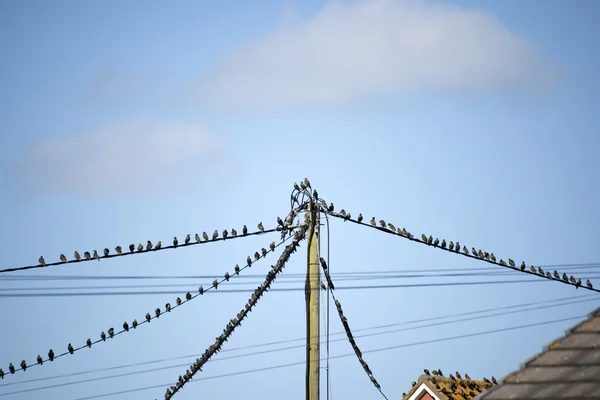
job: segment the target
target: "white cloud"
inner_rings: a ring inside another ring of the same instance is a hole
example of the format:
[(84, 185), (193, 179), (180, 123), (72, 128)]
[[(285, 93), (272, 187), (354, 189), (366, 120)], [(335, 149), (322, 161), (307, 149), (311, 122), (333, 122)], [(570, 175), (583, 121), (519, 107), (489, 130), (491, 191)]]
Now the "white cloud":
[(219, 157), (225, 144), (203, 126), (159, 123), (151, 120), (137, 119), (122, 122), (73, 136), (51, 138), (36, 144), (17, 167), (15, 176), (21, 186), (35, 191), (90, 195), (105, 194), (141, 194), (180, 193), (192, 188), (197, 188), (208, 163)]
[(359, 0), (345, 3), (336, 2), (328, 3), (313, 19), (294, 23), (231, 53), (201, 83), (199, 93), (205, 101), (222, 105), (271, 107), (280, 105), (337, 106), (376, 96), (419, 91), (467, 91), (521, 88), (532, 89), (546, 88), (557, 76), (536, 54), (531, 45), (524, 39), (512, 33), (493, 16), (482, 11), (470, 10), (424, 0)]

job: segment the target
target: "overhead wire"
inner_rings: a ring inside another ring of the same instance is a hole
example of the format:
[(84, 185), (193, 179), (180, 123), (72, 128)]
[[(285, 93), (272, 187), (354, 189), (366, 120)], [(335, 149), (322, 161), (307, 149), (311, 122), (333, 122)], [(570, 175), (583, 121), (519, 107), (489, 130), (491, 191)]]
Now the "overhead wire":
[(293, 241), (290, 245), (286, 246), (284, 250), (276, 263), (268, 273), (263, 284), (256, 289), (246, 304), (237, 315), (237, 316), (229, 321), (222, 334), (217, 337), (214, 344), (208, 347), (204, 353), (194, 362), (184, 374), (179, 376), (178, 380), (175, 385), (168, 386), (165, 393), (165, 400), (168, 400), (182, 389), (193, 377), (198, 371), (202, 371), (204, 364), (209, 361), (212, 356), (219, 352), (224, 344), (233, 333), (237, 327), (241, 325), (242, 320), (248, 316), (252, 309), (266, 292), (267, 292), (279, 273), (281, 273), (290, 257), (297, 249), (301, 241), (305, 239), (306, 233), (308, 227), (304, 224), (295, 232)]
[(380, 219), (378, 226), (374, 216), (369, 223), (362, 222), (362, 213), (357, 220), (351, 218), (351, 214), (343, 209), (338, 213), (334, 211), (332, 206), (327, 207), (327, 203), (322, 199), (323, 204), (322, 211), (334, 217), (383, 232), (432, 247), (452, 253), (475, 259), (497, 266), (544, 278), (550, 281), (555, 281), (593, 291), (600, 293), (600, 289), (593, 287), (592, 283), (588, 280), (584, 286), (581, 281), (574, 278), (563, 275), (563, 280), (549, 273), (545, 273), (539, 268), (536, 270), (534, 266), (530, 266), (528, 271), (525, 261), (518, 268), (512, 259), (508, 258), (508, 264), (501, 258), (498, 262), (493, 253), (478, 251), (473, 247), (471, 253), (464, 245), (461, 252), (459, 241), (455, 247), (453, 241), (446, 247), (446, 242), (443, 238), (441, 245), (437, 237), (434, 242), (431, 234), (428, 238), (424, 233), (420, 240), (402, 227), (402, 229)]
[[(234, 236), (228, 234), (224, 238), (220, 233), (218, 237), (205, 240), (200, 239), (198, 235), (198, 239), (191, 240), (187, 243), (181, 243), (163, 246), (161, 240), (155, 246), (149, 241), (147, 246), (143, 247), (141, 243), (137, 246), (142, 246), (142, 250), (137, 250), (141, 247), (138, 247), (133, 250), (124, 249), (119, 246), (115, 247), (115, 253), (111, 254), (109, 248), (105, 248), (102, 254), (98, 254), (96, 250), (93, 250), (97, 257), (92, 256), (87, 252), (90, 258), (82, 257), (79, 259), (68, 259), (63, 255), (66, 261), (46, 262), (41, 256), (38, 264), (31, 265), (12, 268), (0, 269), (0, 274), (5, 273), (41, 268), (92, 261), (141, 254), (196, 245), (228, 240), (236, 239), (258, 235), (261, 235), (278, 231), (284, 231), (290, 228), (279, 225), (275, 228), (266, 230), (264, 229), (253, 232), (241, 233)], [(120, 253), (116, 251), (120, 247)], [(262, 226), (262, 221), (258, 224)], [(134, 247), (134, 244), (129, 245)]]
[[(89, 337), (87, 343), (76, 348), (69, 343), (67, 351), (60, 354), (55, 354), (51, 348), (49, 352), (48, 358), (44, 358), (39, 355), (36, 363), (28, 364), (23, 360), (19, 369), (15, 367), (14, 372), (10, 372), (11, 375), (19, 371), (24, 371), (30, 368), (43, 365), (44, 362), (52, 361), (70, 354), (72, 354), (85, 348), (90, 348), (94, 345), (115, 337), (138, 327), (160, 317), (160, 316), (175, 309), (196, 298), (214, 289), (216, 290), (217, 286), (237, 275), (261, 259), (266, 257), (266, 255), (275, 251), (275, 249), (291, 238), (290, 236), (283, 239), (277, 244), (272, 242), (268, 250), (264, 247), (261, 252), (255, 252), (253, 261), (249, 255), (246, 261), (246, 265), (240, 268), (236, 265), (235, 271), (231, 276), (228, 271), (221, 280), (215, 279), (212, 285), (204, 289), (202, 285), (198, 288), (198, 292), (193, 295), (188, 291), (184, 300), (178, 297), (176, 304), (167, 303), (163, 312), (159, 307), (155, 311), (155, 315), (147, 313), (144, 319), (140, 321), (134, 320), (130, 326), (126, 321), (123, 325), (123, 329), (117, 332), (111, 326), (108, 337), (103, 331), (100, 339), (93, 341)], [(15, 296), (18, 297), (52, 297), (53, 294), (47, 293), (41, 296), (34, 294), (24, 294), (24, 296)], [(153, 294), (182, 294), (178, 291), (176, 292), (156, 292)], [(1, 294), (0, 297), (11, 297), (13, 296)], [(288, 232), (293, 233), (295, 227)]]
[[(500, 328), (491, 330), (441, 338), (384, 347), (381, 347), (363, 351), (364, 355), (365, 354), (387, 351), (416, 346), (455, 340), (492, 334), (547, 325), (555, 323), (577, 320), (587, 317), (585, 315), (545, 321), (510, 327)], [(286, 368), (294, 366), (305, 365), (306, 361), (299, 361), (299, 362), (275, 365), (256, 369), (252, 369), (200, 378), (195, 379), (196, 382), (213, 379), (223, 378), (278, 369)], [(77, 398), (73, 400), (88, 400), (119, 395), (154, 389), (166, 386), (168, 383), (163, 384), (148, 386), (89, 396)], [(355, 352), (337, 355), (329, 358), (333, 359), (340, 359), (355, 356)]]
[[(417, 326), (416, 329), (439, 326), (451, 323), (465, 322), (464, 318), (449, 322), (442, 320), (467, 316), (471, 319), (478, 319), (491, 318), (525, 312), (537, 311), (542, 309), (546, 309), (599, 300), (595, 295), (591, 294), (590, 295), (572, 296), (555, 299), (490, 308), (418, 319), (391, 323), (354, 329), (354, 332), (361, 332), (393, 327), (433, 321), (438, 321), (431, 324)], [(104, 368), (100, 368), (84, 371), (47, 377), (0, 384), (0, 388), (5, 387), (49, 380), (66, 378), (88, 374), (147, 365), (195, 357), (201, 354), (191, 354), (188, 355), (134, 363)], [(297, 342), (306, 340), (306, 337), (296, 338), (262, 343), (227, 349), (223, 349), (222, 352), (233, 352), (244, 350)], [(330, 333), (334, 336), (345, 334), (345, 331)], [(476, 317), (476, 315), (494, 312), (494, 314)], [(530, 307), (522, 310), (515, 310), (516, 308)], [(512, 310), (514, 311), (501, 312), (505, 310)], [(363, 337), (363, 335), (356, 335), (356, 337)]]

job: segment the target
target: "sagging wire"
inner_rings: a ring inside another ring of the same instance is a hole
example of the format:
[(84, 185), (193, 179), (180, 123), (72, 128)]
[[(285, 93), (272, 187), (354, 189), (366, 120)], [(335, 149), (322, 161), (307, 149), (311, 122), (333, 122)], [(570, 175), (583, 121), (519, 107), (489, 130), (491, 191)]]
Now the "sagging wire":
[(600, 289), (594, 288), (589, 278), (583, 287), (581, 279), (577, 279), (564, 273), (561, 276), (556, 270), (552, 273), (545, 271), (540, 267), (535, 268), (532, 264), (528, 269), (524, 261), (517, 267), (515, 261), (509, 257), (507, 262), (502, 259), (498, 260), (494, 254), (486, 251), (477, 250), (473, 246), (470, 252), (464, 244), (461, 251), (460, 241), (455, 242), (451, 241), (448, 244), (445, 239), (440, 240), (430, 235), (422, 234), (420, 239), (416, 237), (404, 228), (397, 227), (391, 223), (387, 223), (382, 219), (377, 222), (375, 216), (367, 223), (363, 222), (363, 217), (360, 213), (356, 220), (352, 219), (351, 214), (343, 209), (339, 213), (334, 211), (333, 202), (328, 207), (326, 202), (322, 200), (322, 212), (345, 221), (350, 221), (357, 224), (370, 227), (386, 233), (402, 237), (409, 240), (427, 245), (442, 250), (458, 254), (503, 267), (555, 281), (574, 286), (577, 288), (582, 287), (586, 289), (600, 293)]
[[(254, 257), (247, 256), (246, 265), (240, 268), (239, 265), (235, 265), (233, 275), (228, 272), (226, 272), (221, 280), (215, 279), (210, 286), (205, 289), (202, 285), (199, 286), (198, 293), (194, 294), (187, 292), (183, 301), (181, 297), (177, 297), (175, 304), (166, 303), (164, 312), (159, 308), (155, 308), (154, 315), (147, 313), (144, 319), (140, 321), (134, 319), (130, 326), (126, 320), (122, 325), (123, 329), (116, 332), (114, 327), (109, 328), (107, 332), (102, 331), (100, 335), (100, 339), (94, 341), (90, 338), (87, 339), (86, 344), (74, 348), (71, 343), (68, 344), (67, 351), (60, 354), (55, 354), (53, 348), (48, 351), (48, 358), (44, 359), (39, 353), (35, 364), (29, 364), (24, 360), (21, 361), (19, 369), (10, 362), (8, 371), (11, 375), (18, 371), (25, 371), (29, 368), (43, 365), (44, 362), (53, 361), (58, 358), (74, 353), (85, 348), (90, 348), (94, 345), (129, 331), (160, 317), (162, 315), (175, 309), (213, 289), (216, 290), (220, 284), (239, 274), (246, 269), (251, 267), (255, 263), (269, 254), (293, 236), (288, 236), (276, 244), (273, 240), (269, 246), (270, 249), (262, 248), (260, 254), (258, 251), (254, 253)], [(4, 378), (5, 372), (0, 368), (0, 377)], [(291, 234), (297, 227), (293, 227), (288, 230)]]
[(321, 256), (320, 262), (329, 287), (331, 295), (334, 300), (339, 316), (349, 341), (361, 365), (375, 387), (386, 400), (389, 400), (382, 390), (380, 385), (374, 376), (368, 365), (362, 356), (362, 352), (358, 347), (355, 341), (347, 320), (343, 312), (341, 304), (336, 298), (333, 292), (335, 288), (329, 274), (326, 261)]
[[(197, 232), (191, 241), (191, 235), (187, 234), (183, 243), (179, 243), (177, 237), (174, 237), (172, 245), (164, 246), (160, 240), (155, 245), (149, 239), (144, 247), (141, 243), (128, 245), (128, 251), (120, 246), (116, 246), (112, 254), (110, 248), (104, 248), (102, 255), (97, 250), (89, 251), (85, 251), (82, 256), (78, 251), (74, 251), (74, 258), (69, 260), (63, 253), (59, 257), (60, 261), (48, 263), (42, 255), (38, 260), (38, 264), (13, 268), (1, 269), (0, 273), (5, 273), (66, 264), (77, 263), (88, 261), (106, 259), (125, 256), (178, 248), (213, 242), (265, 234), (278, 231), (282, 231), (282, 238), (290, 227), (278, 222), (278, 227), (271, 229), (264, 229), (262, 221), (257, 225), (258, 231), (252, 232), (248, 232), (248, 227), (244, 225), (240, 234), (233, 228), (230, 233), (226, 228), (221, 234), (216, 229), (210, 238), (205, 230), (200, 238)], [(279, 217), (277, 221), (282, 221)]]
[(246, 317), (262, 296), (268, 290), (278, 274), (281, 273), (291, 254), (295, 252), (299, 246), (300, 241), (304, 240), (308, 226), (303, 225), (294, 233), (294, 239), (290, 245), (287, 245), (276, 263), (269, 272), (266, 277), (264, 283), (259, 286), (251, 296), (243, 309), (238, 313), (236, 317), (230, 320), (227, 325), (222, 334), (217, 337), (214, 344), (208, 347), (204, 353), (193, 363), (183, 376), (180, 375), (176, 384), (166, 389), (165, 395), (165, 399), (168, 400), (180, 390), (197, 373), (212, 356), (221, 350), (221, 348), (238, 326), (241, 326), (241, 321)]
[[(435, 322), (428, 324), (361, 335), (355, 335), (355, 338), (375, 336), (405, 331), (439, 326), (473, 320), (511, 315), (516, 313), (537, 311), (541, 309), (554, 308), (589, 301), (597, 301), (596, 298), (539, 306), (540, 304), (581, 298), (582, 296), (573, 296), (559, 299), (499, 307), (495, 308), (427, 318), (418, 320), (406, 321), (383, 325), (355, 329), (354, 332), (374, 330), (384, 328), (401, 325), (407, 325), (420, 322), (437, 321), (442, 319), (453, 318), (465, 315), (471, 315), (470, 317), (451, 321)], [(201, 354), (188, 355), (135, 363), (78, 372), (5, 384), (1, 384), (0, 388), (53, 379), (58, 379), (88, 374), (146, 365), (191, 358), (200, 356)], [(133, 372), (123, 373), (100, 378), (93, 378), (47, 386), (39, 388), (27, 389), (5, 393), (0, 393), (0, 397), (15, 394), (70, 385), (145, 373), (186, 366), (187, 363)], [(304, 341), (305, 337), (292, 339), (269, 342), (222, 350), (222, 352), (230, 352), (290, 343)], [(271, 353), (304, 347), (304, 344), (285, 347), (231, 356), (213, 360), (212, 362)], [(507, 311), (481, 316), (473, 316), (473, 314), (510, 309), (520, 307), (526, 307), (538, 304), (538, 306), (520, 310)], [(345, 335), (345, 331), (333, 333), (333, 335)], [(331, 341), (336, 342), (347, 339), (341, 338)]]

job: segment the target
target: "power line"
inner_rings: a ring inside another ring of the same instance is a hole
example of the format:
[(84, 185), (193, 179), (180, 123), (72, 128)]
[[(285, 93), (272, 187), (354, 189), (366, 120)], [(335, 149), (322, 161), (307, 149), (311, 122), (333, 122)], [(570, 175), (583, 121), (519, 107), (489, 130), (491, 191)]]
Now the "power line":
[[(285, 227), (280, 225), (275, 228), (266, 230), (262, 229), (254, 232), (241, 233), (240, 235), (231, 236), (227, 230), (223, 232), (228, 232), (226, 236), (221, 234), (216, 230), (217, 237), (201, 239), (196, 233), (197, 240), (187, 242), (175, 245), (167, 245), (163, 246), (161, 240), (156, 245), (152, 245), (151, 241), (147, 241), (147, 245), (145, 248), (141, 243), (135, 249), (128, 251), (120, 246), (115, 247), (116, 254), (111, 254), (109, 249), (105, 248), (103, 253), (99, 254), (95, 249), (93, 255), (86, 251), (83, 258), (79, 254), (79, 258), (69, 260), (62, 253), (60, 258), (65, 257), (64, 260), (48, 263), (41, 256), (38, 264), (12, 268), (2, 269), (0, 273), (5, 273), (54, 266), (100, 260), (113, 258), (159, 251), (215, 242), (258, 235), (261, 235), (278, 231), (283, 231), (293, 228), (290, 226)], [(135, 244), (131, 244), (130, 249)], [(90, 257), (88, 259), (85, 254)], [(262, 226), (262, 222), (259, 224)]]
[[(275, 251), (275, 249), (287, 241), (291, 237), (286, 237), (276, 245), (274, 241), (268, 246), (269, 250), (263, 248), (260, 253), (255, 251), (254, 260), (248, 255), (245, 266), (241, 268), (236, 265), (235, 271), (232, 276), (227, 272), (222, 280), (215, 279), (211, 285), (205, 289), (201, 285), (197, 293), (193, 295), (189, 291), (185, 296), (185, 301), (178, 297), (175, 304), (171, 306), (169, 302), (165, 306), (165, 311), (161, 311), (161, 308), (156, 308), (154, 317), (149, 313), (146, 314), (145, 318), (138, 323), (137, 319), (132, 322), (131, 326), (125, 321), (123, 325), (123, 329), (117, 332), (111, 327), (108, 332), (111, 339), (121, 334), (144, 324), (149, 323), (153, 319), (157, 319), (161, 315), (171, 311), (177, 308), (203, 294), (217, 288), (217, 286), (225, 281), (229, 281), (230, 278), (237, 275), (268, 254)], [(68, 351), (57, 355), (50, 349), (47, 360), (38, 355), (37, 363), (16, 368), (12, 373), (34, 367), (43, 365), (44, 362), (51, 361), (69, 354), (73, 354), (78, 351), (87, 347), (89, 348), (98, 343), (106, 341), (107, 337), (103, 331), (100, 339), (93, 341), (88, 337), (87, 343), (79, 347), (75, 348), (69, 342)], [(25, 295), (16, 297), (41, 297), (34, 294), (24, 294)], [(181, 292), (173, 292), (176, 294), (181, 294)], [(0, 297), (9, 297), (5, 296), (0, 295)]]
[[(209, 361), (211, 357), (221, 350), (222, 347), (235, 330), (248, 315), (263, 295), (267, 292), (279, 273), (281, 273), (292, 254), (296, 251), (299, 246), (299, 242), (305, 239), (306, 233), (308, 228), (305, 224), (295, 233), (294, 239), (290, 245), (286, 246), (276, 263), (268, 273), (263, 284), (255, 290), (246, 304), (236, 316), (228, 322), (222, 334), (217, 337), (214, 344), (208, 347), (204, 353), (195, 361), (183, 375), (180, 375), (177, 382), (166, 389), (165, 396), (165, 400), (169, 400), (173, 396), (189, 382), (198, 371), (202, 371), (204, 364)], [(214, 284), (215, 290), (218, 285)]]
[[(12, 275), (1, 276), (0, 280), (13, 281), (17, 281), (24, 280), (29, 281), (58, 280), (62, 281), (75, 280), (150, 280), (159, 279), (163, 280), (174, 279), (205, 279), (210, 278), (214, 275), (171, 275), (167, 276), (163, 275), (62, 275), (58, 276), (54, 275)], [(396, 274), (409, 273), (426, 273), (449, 272), (481, 272), (482, 268), (451, 268), (447, 269), (439, 268), (431, 269), (387, 270), (340, 272), (333, 273), (332, 277), (343, 276), (396, 273)], [(566, 268), (577, 268), (576, 272), (587, 269), (596, 269), (600, 268), (600, 263), (576, 263), (572, 264), (552, 264), (540, 265), (543, 269), (550, 268), (554, 268), (560, 271)], [(483, 272), (492, 274), (512, 274), (521, 271), (505, 270), (496, 271), (493, 267)], [(291, 273), (281, 277), (283, 279), (306, 277), (306, 274), (295, 273)], [(246, 274), (243, 278), (262, 278), (261, 274)]]
[(458, 241), (456, 247), (452, 241), (447, 247), (445, 238), (440, 245), (438, 237), (434, 242), (431, 234), (428, 239), (424, 233), (420, 240), (405, 229), (396, 228), (393, 224), (389, 224), (380, 219), (378, 227), (374, 216), (369, 223), (362, 222), (362, 214), (360, 214), (357, 220), (352, 219), (350, 214), (343, 210), (338, 213), (334, 212), (332, 207), (327, 207), (327, 203), (321, 199), (324, 205), (321, 211), (337, 218), (355, 223), (359, 225), (369, 227), (385, 233), (401, 237), (411, 241), (427, 245), (442, 250), (499, 266), (524, 273), (542, 277), (551, 281), (555, 281), (593, 291), (600, 293), (600, 289), (594, 288), (589, 280), (583, 286), (580, 280), (564, 275), (562, 280), (558, 277), (554, 276), (548, 272), (544, 274), (542, 269), (535, 270), (534, 265), (529, 268), (538, 272), (527, 271), (525, 262), (518, 268), (513, 260), (509, 258), (507, 263), (503, 260), (496, 261), (496, 257), (492, 253), (477, 251), (472, 247), (471, 254), (465, 245), (462, 252)]
[[(579, 316), (546, 321), (511, 327), (473, 333), (423, 341), (367, 350), (363, 352), (365, 354), (393, 350), (421, 345), (443, 342), (503, 332), (534, 327), (575, 320), (580, 320), (587, 316)], [(306, 365), (304, 360), (299, 362), (276, 365), (257, 369), (245, 370), (237, 372), (201, 378), (195, 378), (195, 382), (205, 380), (223, 378), (240, 375), (290, 367), (300, 365)], [(102, 394), (78, 398), (73, 400), (90, 400), (105, 397), (131, 393), (159, 388), (170, 384), (166, 384), (156, 385)], [(331, 356), (330, 359), (338, 359), (355, 356), (355, 353), (348, 353), (335, 356)]]
[[(508, 284), (541, 283), (550, 281), (544, 281), (537, 279), (531, 280), (506, 280), (484, 281), (451, 282), (435, 283), (395, 284), (379, 285), (357, 285), (340, 287), (336, 285), (336, 290), (366, 290), (385, 289), (406, 288), (460, 286), (493, 285)], [(170, 291), (166, 290), (162, 291), (143, 291), (99, 292), (59, 293), (20, 293), (8, 294), (0, 293), (0, 298), (37, 297), (82, 297), (105, 296), (127, 296), (140, 295), (179, 294), (182, 292), (176, 291)], [(251, 289), (226, 289), (211, 293), (213, 294), (250, 293)], [(305, 291), (305, 288), (275, 288), (271, 291), (278, 292), (288, 292)]]
[[(492, 318), (519, 313), (537, 311), (543, 309), (551, 308), (598, 300), (599, 299), (582, 299), (556, 304), (536, 306), (520, 310), (505, 311), (483, 316), (473, 316), (476, 314), (486, 312), (490, 309), (483, 310), (411, 321), (407, 321), (356, 329), (355, 332), (366, 331), (411, 324), (419, 322), (436, 321), (432, 323), (359, 335), (355, 335), (356, 338), (377, 336), (406, 331), (440, 326), (480, 319)], [(152, 372), (189, 365), (185, 363), (164, 367), (154, 368), (96, 378), (91, 378), (77, 381), (51, 385), (38, 388), (27, 389), (0, 394), (0, 397), (3, 396), (72, 385)], [(92, 370), (59, 376), (37, 379), (0, 385), (0, 387), (16, 385), (58, 378), (70, 377), (85, 374), (159, 363), (196, 357), (200, 354), (189, 355), (113, 367)], [(211, 361), (221, 361), (294, 349), (303, 348), (305, 345), (296, 345), (286, 347), (243, 354), (223, 357)], [(306, 338), (298, 338), (260, 344), (222, 350), (224, 352), (231, 352), (253, 348), (304, 341)], [(548, 300), (535, 303), (500, 307), (493, 310), (503, 310), (508, 308), (521, 307), (558, 301)], [(462, 316), (466, 314), (470, 317), (447, 321), (438, 320)], [(332, 336), (347, 334), (347, 331), (333, 333)], [(332, 340), (336, 342), (346, 340), (343, 338)]]

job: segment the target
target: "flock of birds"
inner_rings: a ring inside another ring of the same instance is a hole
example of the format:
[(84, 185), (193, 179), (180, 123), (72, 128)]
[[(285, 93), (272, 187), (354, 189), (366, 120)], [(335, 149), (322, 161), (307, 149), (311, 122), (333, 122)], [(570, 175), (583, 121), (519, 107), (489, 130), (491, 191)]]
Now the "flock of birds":
[[(195, 243), (200, 243), (238, 237), (238, 232), (232, 228), (230, 233), (226, 228), (221, 234), (216, 229), (210, 237), (205, 230), (201, 237), (197, 232), (194, 236)], [(74, 251), (74, 258), (71, 262), (75, 261), (90, 260), (94, 259), (99, 260), (111, 256), (110, 248), (104, 248), (103, 255), (100, 255), (97, 250), (90, 251), (85, 251), (82, 256), (78, 251)], [(146, 252), (159, 250), (164, 247), (161, 240), (154, 244), (149, 239), (145, 246), (141, 243), (129, 245), (129, 254)], [(277, 221), (278, 225), (276, 230), (285, 230), (286, 226), (281, 218), (277, 216)], [(192, 244), (191, 234), (187, 234), (182, 245), (186, 246)], [(250, 234), (264, 233), (265, 229), (261, 221), (257, 226), (258, 231)], [(121, 246), (116, 246), (114, 255), (121, 255), (125, 254)], [(175, 248), (181, 246), (177, 237), (173, 237), (172, 247)], [(67, 263), (70, 261), (64, 254), (60, 254), (59, 258), (62, 263)], [(43, 255), (38, 259), (39, 265), (44, 267), (47, 265)], [(248, 229), (246, 225), (243, 225), (241, 236), (248, 236)]]
[[(387, 400), (387, 397), (383, 393), (380, 385), (374, 376), (368, 365), (362, 356), (362, 353), (355, 341), (346, 317), (343, 312), (341, 304), (332, 293), (333, 298), (341, 321), (349, 341), (361, 365), (373, 384)], [(331, 279), (325, 259), (321, 257), (319, 261), (324, 272), (325, 277), (330, 289), (334, 290), (335, 288)]]
[(215, 339), (215, 343), (208, 347), (201, 357), (197, 359), (186, 371), (183, 375), (180, 375), (175, 385), (173, 385), (167, 388), (164, 396), (165, 400), (169, 400), (176, 393), (183, 388), (186, 383), (193, 378), (194, 374), (201, 370), (202, 366), (215, 354), (220, 351), (223, 345), (234, 331), (236, 327), (241, 326), (241, 322), (252, 310), (252, 308), (269, 288), (276, 277), (283, 269), (291, 254), (295, 252), (299, 246), (299, 242), (305, 237), (307, 226), (302, 226), (295, 234), (293, 242), (287, 246), (276, 263), (268, 273), (263, 283), (257, 287), (243, 309), (238, 313), (236, 317), (230, 320), (222, 333)]
[[(498, 258), (492, 253), (473, 247), (469, 250), (465, 245), (461, 246), (460, 242), (447, 241), (444, 239), (435, 238), (431, 235), (421, 234), (420, 240), (404, 228), (397, 227), (391, 223), (387, 223), (383, 220), (376, 221), (376, 217), (372, 217), (368, 224), (375, 228), (408, 238), (410, 240), (420, 242), (430, 246), (465, 255), (471, 257), (476, 258), (505, 267), (531, 273), (552, 280), (561, 281), (565, 283), (571, 284), (578, 288), (582, 285), (582, 281), (565, 273), (561, 275), (555, 270), (551, 273), (550, 271), (545, 271), (540, 267), (530, 266), (528, 272), (526, 264), (523, 260), (518, 268), (515, 261), (509, 257), (507, 261)], [(331, 215), (345, 220), (349, 220), (363, 225), (367, 225), (361, 213), (356, 220), (352, 219), (351, 214), (343, 209), (339, 212), (335, 212), (333, 203), (328, 204), (321, 199), (321, 203), (324, 211)], [(595, 289), (592, 283), (588, 278), (584, 284), (590, 289)]]
[[(464, 379), (458, 371), (456, 371), (456, 376), (450, 374), (448, 378), (444, 377), (441, 369), (430, 371), (428, 369), (424, 369), (424, 374), (430, 377), (430, 382), (433, 383), (436, 388), (446, 395), (449, 396), (456, 393), (466, 399), (475, 397), (476, 393), (473, 391), (476, 390), (480, 393), (488, 389), (494, 385), (499, 385), (494, 376), (492, 376), (491, 381), (484, 376), (483, 381), (486, 385), (482, 385), (477, 381), (471, 379), (468, 374), (464, 374)], [(446, 389), (446, 386), (442, 387), (439, 383), (447, 384), (450, 390)], [(416, 386), (418, 382), (414, 381), (412, 383), (412, 387)], [(403, 398), (407, 396), (407, 394), (403, 392)], [(466, 393), (468, 389), (470, 393)]]
[[(206, 289), (200, 284), (197, 295), (193, 295), (189, 291), (185, 296), (185, 301), (178, 297), (176, 298), (175, 305), (171, 305), (171, 303), (166, 303), (164, 307), (164, 311), (159, 308), (154, 309), (154, 317), (150, 313), (146, 313), (144, 322), (149, 323), (154, 318), (159, 318), (163, 314), (170, 311), (197, 296), (212, 288), (217, 289), (220, 283), (218, 279), (214, 279), (210, 288)], [(91, 348), (93, 344), (98, 343), (119, 334), (123, 332), (127, 332), (131, 329), (136, 329), (139, 324), (138, 320), (134, 319), (130, 325), (126, 320), (122, 325), (123, 330), (116, 333), (114, 327), (109, 328), (106, 333), (102, 330), (99, 340), (94, 341), (90, 338), (88, 338), (85, 345), (75, 349), (71, 343), (68, 344), (66, 352), (59, 355), (74, 354), (75, 351), (86, 347)], [(256, 251), (252, 257), (248, 256), (246, 260), (246, 266), (241, 269), (238, 263), (235, 265), (233, 275), (238, 275), (242, 269), (249, 267), (255, 262), (267, 255), (269, 251), (273, 252), (277, 246), (274, 240), (269, 246), (269, 250), (263, 247), (260, 252)], [(46, 361), (54, 361), (56, 356), (54, 350), (50, 349)], [(9, 374), (14, 374), (18, 369), (10, 362), (8, 370)], [(22, 359), (20, 366), (23, 371), (27, 370), (28, 365), (26, 361)], [(36, 361), (36, 365), (43, 365), (44, 361), (42, 356), (38, 355)], [(227, 271), (221, 281), (228, 281), (232, 275)], [(301, 233), (298, 229), (295, 233), (294, 240), (299, 242)], [(0, 367), (0, 378), (4, 379), (5, 373)], [(258, 224), (259, 231), (263, 231), (262, 222)], [(243, 232), (247, 232), (245, 225)]]

